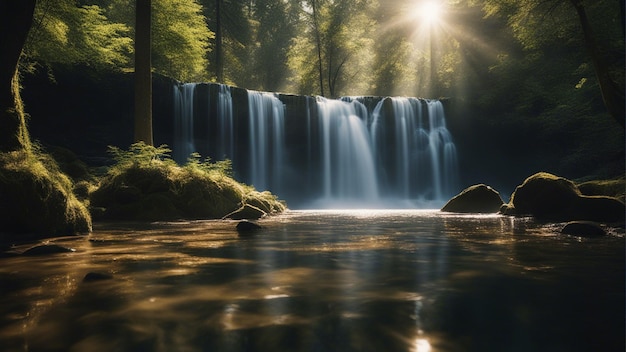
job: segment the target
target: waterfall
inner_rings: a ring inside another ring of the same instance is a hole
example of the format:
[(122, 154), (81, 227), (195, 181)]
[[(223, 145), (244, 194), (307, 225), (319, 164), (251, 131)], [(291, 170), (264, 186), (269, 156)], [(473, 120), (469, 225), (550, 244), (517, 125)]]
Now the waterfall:
[(233, 112), (231, 91), (230, 87), (222, 84), (218, 85), (218, 97), (217, 114), (219, 134), (221, 137), (219, 141), (217, 153), (218, 159), (227, 158), (231, 159), (234, 157), (235, 149)]
[(258, 190), (272, 190), (277, 193), (281, 186), (281, 168), (283, 164), (284, 140), (284, 106), (275, 94), (253, 91), (248, 91), (249, 123), (249, 131), (250, 145), (249, 149), (250, 175), (250, 183), (255, 186)]
[(174, 135), (173, 156), (175, 160), (184, 161), (195, 150), (193, 134), (194, 126), (194, 95), (196, 84), (192, 83), (186, 83), (175, 86), (174, 91), (175, 118), (174, 127)]
[(374, 146), (379, 167), (380, 182), (384, 184), (386, 191), (401, 200), (441, 200), (456, 193), (457, 172), (457, 163), (456, 150), (450, 134), (446, 127), (443, 105), (440, 101), (401, 97), (391, 97), (379, 101), (373, 111), (370, 133)]
[(190, 153), (197, 151), (216, 160), (227, 158), (232, 160), (236, 178), (261, 190), (269, 190), (286, 200), (291, 207), (400, 207), (439, 206), (458, 191), (458, 166), (457, 153), (452, 136), (446, 125), (444, 107), (441, 101), (402, 97), (346, 97), (336, 100), (319, 97), (304, 97), (254, 91), (214, 84), (178, 84), (174, 90), (174, 108), (173, 154), (177, 161), (185, 161)]
[(319, 115), (320, 142), (322, 159), (321, 173), (323, 189), (323, 202), (330, 204), (344, 204), (348, 202), (364, 202), (372, 203), (378, 201), (379, 197), (371, 143), (367, 129), (366, 122), (359, 114), (367, 116), (365, 107), (357, 101), (349, 102), (319, 98), (317, 102)]

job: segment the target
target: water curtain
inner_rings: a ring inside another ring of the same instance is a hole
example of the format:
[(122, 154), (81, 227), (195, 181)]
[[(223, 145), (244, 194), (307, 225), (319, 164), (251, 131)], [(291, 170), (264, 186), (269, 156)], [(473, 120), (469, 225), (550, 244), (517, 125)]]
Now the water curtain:
[(458, 165), (456, 148), (446, 124), (443, 104), (439, 101), (405, 97), (345, 97), (338, 100), (306, 96), (297, 96), (244, 90), (217, 84), (187, 84), (178, 84), (174, 90), (174, 110), (173, 153), (177, 161), (184, 161), (190, 153), (196, 151), (215, 160), (227, 158), (232, 160), (236, 178), (261, 190), (270, 190), (294, 207), (394, 207), (419, 206), (432, 201), (441, 202), (458, 191)]

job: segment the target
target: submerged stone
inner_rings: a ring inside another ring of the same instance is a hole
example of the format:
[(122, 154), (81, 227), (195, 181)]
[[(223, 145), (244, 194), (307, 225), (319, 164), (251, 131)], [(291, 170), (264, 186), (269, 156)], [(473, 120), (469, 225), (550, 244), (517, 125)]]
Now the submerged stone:
[(501, 198), (499, 193), (489, 186), (481, 184), (471, 186), (464, 190), (459, 194), (448, 201), (441, 210), (445, 212), (470, 213), (497, 213), (500, 209), (504, 202)]
[(21, 255), (29, 256), (48, 255), (52, 254), (67, 253), (75, 252), (75, 249), (70, 248), (54, 244), (44, 244), (40, 245), (37, 245), (27, 249)]
[(103, 273), (94, 272), (90, 272), (85, 275), (85, 276), (82, 281), (85, 282), (92, 282), (108, 280), (113, 279), (113, 276), (109, 274)]

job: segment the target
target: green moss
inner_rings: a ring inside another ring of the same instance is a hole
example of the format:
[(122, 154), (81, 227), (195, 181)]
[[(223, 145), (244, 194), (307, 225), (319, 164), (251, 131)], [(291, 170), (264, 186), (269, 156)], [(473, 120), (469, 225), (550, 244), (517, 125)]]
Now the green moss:
[(511, 202), (516, 210), (517, 214), (531, 214), (540, 217), (568, 207), (581, 195), (579, 190), (573, 182), (567, 179), (551, 174), (544, 172), (540, 172), (529, 177), (519, 186), (516, 189), (511, 197)]
[(617, 198), (623, 201), (625, 200), (626, 186), (626, 181), (622, 176), (622, 178), (610, 180), (597, 180), (589, 181), (578, 184), (578, 188), (583, 195), (592, 196), (608, 196)]
[(250, 202), (263, 205), (262, 209), (268, 213), (275, 213), (283, 211), (287, 208), (269, 192), (258, 193), (253, 188), (237, 182), (231, 176), (230, 161), (213, 163), (208, 160), (201, 162), (198, 155), (193, 155), (187, 164), (180, 166), (172, 161), (165, 146), (155, 148), (140, 143), (132, 146), (129, 151), (112, 148), (117, 162), (101, 181), (98, 189), (91, 193), (91, 205), (100, 218), (146, 221), (181, 219), (219, 219)]
[(0, 153), (0, 218), (3, 225), (2, 231), (6, 233), (5, 238), (13, 238), (15, 234), (29, 234), (34, 237), (43, 238), (52, 236), (72, 234), (91, 231), (91, 217), (84, 204), (79, 201), (73, 194), (73, 185), (71, 180), (61, 172), (52, 158), (39, 152), (21, 151), (15, 151), (6, 153)]

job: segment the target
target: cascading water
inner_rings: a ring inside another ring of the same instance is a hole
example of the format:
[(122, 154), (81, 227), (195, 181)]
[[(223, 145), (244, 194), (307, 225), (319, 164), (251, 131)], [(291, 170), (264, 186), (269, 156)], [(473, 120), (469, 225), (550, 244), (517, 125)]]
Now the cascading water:
[(373, 110), (370, 133), (379, 167), (378, 173), (382, 184), (387, 193), (398, 199), (405, 200), (441, 200), (451, 195), (456, 191), (457, 173), (456, 150), (450, 134), (446, 127), (443, 106), (440, 101), (401, 97), (381, 99)]
[(195, 151), (193, 134), (194, 126), (194, 95), (196, 83), (186, 83), (175, 86), (174, 91), (175, 118), (173, 156), (175, 160), (185, 160), (189, 155)]
[[(337, 100), (321, 98), (290, 96), (231, 88), (224, 85), (203, 85), (201, 90), (194, 84), (181, 84), (174, 89), (175, 108), (174, 155), (178, 161), (184, 161), (191, 152), (200, 151), (215, 160), (230, 158), (233, 162), (235, 176), (243, 182), (254, 185), (258, 190), (269, 190), (286, 200), (291, 207), (400, 207), (439, 206), (448, 198), (457, 192), (458, 172), (456, 151), (451, 135), (446, 126), (443, 105), (440, 101), (401, 97), (386, 98), (364, 97), (347, 97)], [(210, 130), (204, 138), (197, 130), (199, 126), (208, 126)], [(194, 100), (207, 99), (204, 104)]]
[(220, 135), (221, 137), (217, 149), (217, 155), (221, 158), (226, 158), (231, 159), (235, 156), (234, 135), (234, 123), (233, 118), (232, 97), (230, 87), (225, 85), (219, 85), (218, 88), (217, 115)]
[(367, 115), (365, 107), (357, 101), (348, 102), (318, 98), (317, 104), (319, 119), (320, 141), (320, 151), (322, 162), (321, 175), (323, 182), (322, 202), (328, 204), (342, 204), (356, 202), (367, 202), (371, 204), (379, 200), (379, 195), (372, 149), (366, 122), (358, 114)]
[(281, 186), (281, 169), (283, 165), (284, 139), (284, 106), (277, 96), (271, 93), (252, 91), (248, 91), (249, 121), (249, 130), (250, 144), (249, 148), (250, 176), (250, 183), (255, 186), (258, 190), (272, 190), (278, 193)]

